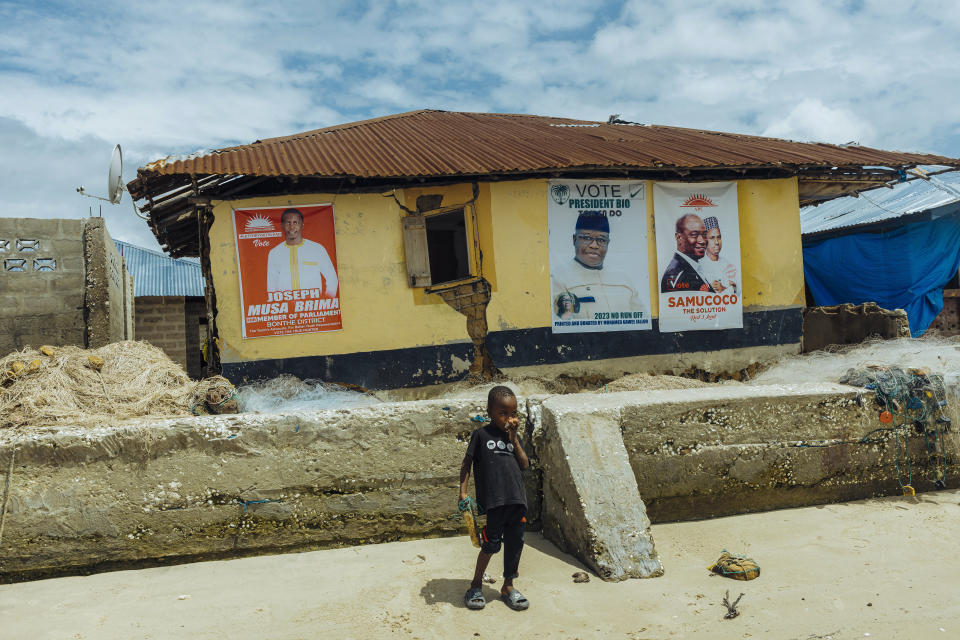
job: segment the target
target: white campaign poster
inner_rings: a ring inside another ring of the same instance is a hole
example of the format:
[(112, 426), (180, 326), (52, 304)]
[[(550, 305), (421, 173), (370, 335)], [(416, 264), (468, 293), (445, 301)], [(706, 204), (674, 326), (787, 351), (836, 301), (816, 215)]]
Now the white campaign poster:
[(663, 332), (739, 328), (743, 326), (742, 301), (742, 280), (737, 192), (736, 182), (713, 182), (709, 183), (654, 183), (653, 190), (659, 287), (659, 330)]
[(551, 281), (551, 304), (552, 332), (560, 333), (650, 330), (649, 277), (647, 242), (646, 185), (644, 181), (588, 180), (555, 180), (548, 183), (549, 262)]

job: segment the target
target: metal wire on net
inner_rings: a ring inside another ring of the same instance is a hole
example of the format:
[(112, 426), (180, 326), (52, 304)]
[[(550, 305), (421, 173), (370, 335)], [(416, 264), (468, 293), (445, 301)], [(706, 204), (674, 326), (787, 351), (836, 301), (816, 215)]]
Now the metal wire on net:
[[(917, 435), (923, 435), (930, 478), (937, 488), (945, 488), (946, 463), (944, 435), (950, 425), (950, 420), (943, 414), (946, 403), (946, 389), (942, 375), (928, 373), (922, 370), (906, 372), (897, 366), (871, 371), (872, 383), (865, 385), (875, 391), (877, 402), (886, 409), (881, 415), (881, 421), (886, 415), (895, 443), (895, 460), (898, 484), (905, 493), (914, 493), (911, 457), (909, 453), (911, 432)], [(906, 470), (906, 482), (902, 481), (904, 475), (901, 462)]]

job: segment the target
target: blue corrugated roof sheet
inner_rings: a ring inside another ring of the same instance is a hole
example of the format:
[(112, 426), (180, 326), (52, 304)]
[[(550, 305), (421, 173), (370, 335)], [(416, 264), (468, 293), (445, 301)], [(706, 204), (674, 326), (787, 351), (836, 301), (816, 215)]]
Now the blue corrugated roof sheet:
[(134, 296), (204, 296), (204, 280), (199, 262), (192, 259), (175, 259), (161, 253), (124, 242), (115, 240), (116, 247), (126, 260), (127, 268), (134, 278)]
[(862, 226), (928, 212), (934, 217), (960, 212), (960, 172), (948, 172), (933, 177), (929, 180), (917, 179), (894, 185), (892, 189), (883, 187), (862, 192), (859, 197), (850, 196), (833, 200), (817, 206), (803, 207), (800, 212), (802, 234), (809, 234)]

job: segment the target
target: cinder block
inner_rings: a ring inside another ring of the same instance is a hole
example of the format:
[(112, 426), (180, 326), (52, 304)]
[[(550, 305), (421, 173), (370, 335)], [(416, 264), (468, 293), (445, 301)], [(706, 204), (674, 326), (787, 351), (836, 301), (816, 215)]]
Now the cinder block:
[(25, 315), (35, 315), (39, 314), (48, 315), (58, 315), (63, 313), (73, 315), (74, 310), (70, 303), (69, 298), (64, 298), (47, 295), (40, 296), (24, 296), (21, 302), (21, 307)]
[(19, 302), (24, 296), (6, 293), (4, 289), (4, 293), (0, 295), (0, 317), (14, 317), (14, 313), (12, 310), (16, 309)]
[(19, 238), (28, 239), (48, 239), (61, 235), (61, 220), (55, 219), (18, 218), (15, 231)]
[(82, 296), (84, 288), (84, 279), (82, 274), (74, 273), (59, 273), (55, 276), (49, 278), (49, 285), (48, 289), (59, 294), (67, 294), (77, 292)]
[[(0, 290), (9, 294), (46, 293), (50, 285), (49, 280), (38, 276), (38, 274), (27, 272), (18, 272), (0, 271)], [(2, 262), (0, 262), (0, 268), (2, 268)]]
[(62, 273), (77, 273), (81, 275), (85, 273), (85, 267), (82, 255), (69, 255), (65, 257), (57, 259), (57, 270)]
[(41, 252), (52, 254), (48, 257), (60, 258), (61, 259), (71, 256), (81, 257), (83, 250), (82, 240), (78, 237), (74, 238), (60, 239), (41, 240)]
[(85, 224), (84, 219), (59, 219), (59, 232), (62, 237), (73, 237), (80, 238)]

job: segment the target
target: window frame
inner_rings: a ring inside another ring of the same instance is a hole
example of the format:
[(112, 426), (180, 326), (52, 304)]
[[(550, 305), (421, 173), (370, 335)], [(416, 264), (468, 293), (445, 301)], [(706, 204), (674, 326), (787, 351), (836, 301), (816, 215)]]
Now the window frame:
[[(401, 219), (403, 224), (404, 257), (407, 270), (407, 283), (410, 288), (420, 288), (426, 291), (447, 289), (478, 280), (480, 276), (481, 259), (477, 226), (476, 212), (473, 203), (448, 206), (405, 216)], [(427, 238), (427, 219), (434, 216), (456, 212), (463, 211), (466, 236), (469, 275), (460, 279), (434, 284), (431, 279), (429, 248)]]

